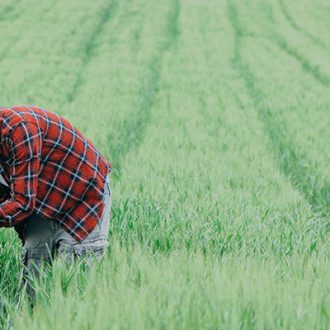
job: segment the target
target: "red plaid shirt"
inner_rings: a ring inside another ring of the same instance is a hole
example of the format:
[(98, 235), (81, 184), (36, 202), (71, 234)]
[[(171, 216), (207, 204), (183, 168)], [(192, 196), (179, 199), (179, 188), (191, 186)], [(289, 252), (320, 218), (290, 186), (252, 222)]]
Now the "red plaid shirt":
[(0, 207), (0, 227), (8, 227), (17, 225), (33, 212), (59, 222), (64, 229), (78, 241), (83, 240), (95, 227), (102, 215), (103, 209), (103, 190), (106, 178), (111, 169), (111, 165), (89, 140), (85, 137), (65, 119), (55, 114), (34, 106), (17, 106), (8, 108), (0, 108), (0, 173), (9, 186), (9, 195), (3, 197)]

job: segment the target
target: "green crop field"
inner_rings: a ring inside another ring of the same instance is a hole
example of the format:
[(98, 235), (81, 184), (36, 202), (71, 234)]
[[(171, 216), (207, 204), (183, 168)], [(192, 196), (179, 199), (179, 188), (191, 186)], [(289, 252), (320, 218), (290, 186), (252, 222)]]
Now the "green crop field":
[(46, 270), (38, 287), (37, 303), (32, 313), (19, 289), (21, 245), (13, 229), (1, 229), (0, 234), (0, 328), (33, 329), (330, 329), (330, 165), (330, 5), (328, 0), (245, 0), (161, 0), (157, 1), (137, 0), (47, 0), (0, 0), (0, 106), (34, 104), (63, 115), (91, 139), (113, 164), (112, 184), (114, 200), (112, 214), (109, 251), (103, 261), (89, 269), (78, 263), (69, 267), (60, 260), (55, 260), (52, 270)]

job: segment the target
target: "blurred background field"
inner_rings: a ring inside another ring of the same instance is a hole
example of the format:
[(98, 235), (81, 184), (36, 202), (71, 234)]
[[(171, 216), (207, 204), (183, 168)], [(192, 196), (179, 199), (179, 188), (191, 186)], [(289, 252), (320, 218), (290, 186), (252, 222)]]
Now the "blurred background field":
[(34, 104), (63, 115), (91, 139), (113, 164), (112, 185), (114, 202), (112, 212), (109, 251), (102, 262), (88, 271), (78, 264), (68, 268), (58, 259), (39, 289), (38, 302), (32, 314), (27, 307), (17, 308), (20, 299), (18, 287), (21, 246), (13, 230), (0, 230), (0, 294), (5, 305), (1, 315), (1, 326), (5, 329), (11, 317), (17, 329), (330, 329), (330, 296), (329, 229), (330, 181), (329, 174), (330, 146), (330, 5), (328, 1), (253, 0), (249, 1), (221, 0), (147, 0), (42, 1), (0, 0), (0, 106)]

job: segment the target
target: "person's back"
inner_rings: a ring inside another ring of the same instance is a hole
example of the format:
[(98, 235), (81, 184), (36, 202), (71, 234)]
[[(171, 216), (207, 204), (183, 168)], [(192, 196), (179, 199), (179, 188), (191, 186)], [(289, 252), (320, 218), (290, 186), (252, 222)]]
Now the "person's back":
[[(91, 215), (87, 218), (79, 220), (79, 226), (70, 233), (78, 240), (83, 239), (91, 230), (97, 222), (97, 217), (102, 211), (100, 204), (100, 198), (107, 174), (111, 171), (111, 165), (89, 140), (85, 137), (65, 119), (55, 114), (37, 107), (17, 106), (19, 107), (4, 108), (0, 109), (0, 173), (9, 184), (10, 180), (11, 158), (8, 140), (22, 124), (28, 125), (29, 134), (39, 134), (39, 150), (35, 151), (41, 155), (29, 155), (36, 157), (35, 162), (38, 169), (38, 181), (36, 197), (34, 212), (59, 221), (65, 226), (70, 228), (76, 226), (72, 221), (77, 222), (80, 215), (85, 215), (86, 211)], [(21, 220), (19, 213), (16, 218), (12, 219), (12, 223)], [(5, 216), (11, 213), (2, 214), (0, 206), (0, 214)], [(33, 165), (24, 165), (34, 167)], [(85, 204), (87, 200), (89, 205)]]
[[(54, 252), (55, 248), (67, 252), (71, 249), (70, 255), (84, 250), (85, 242), (98, 241), (98, 248), (106, 246), (110, 207), (111, 205), (109, 178), (108, 174), (111, 172), (111, 165), (89, 140), (85, 137), (70, 123), (65, 119), (53, 113), (35, 106), (16, 106), (14, 107), (0, 108), (0, 173), (9, 187), (3, 191), (0, 207), (0, 227), (15, 227), (24, 243), (25, 251), (31, 251), (38, 248), (42, 258), (47, 259), (47, 250)], [(87, 247), (85, 250), (94, 250)], [(46, 230), (47, 236), (42, 230)]]

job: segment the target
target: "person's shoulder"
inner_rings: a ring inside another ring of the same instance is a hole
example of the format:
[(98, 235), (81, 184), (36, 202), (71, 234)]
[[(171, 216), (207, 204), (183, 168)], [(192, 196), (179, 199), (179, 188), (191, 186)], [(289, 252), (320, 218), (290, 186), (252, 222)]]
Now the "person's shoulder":
[(14, 107), (10, 107), (2, 108), (0, 110), (0, 114), (2, 121), (2, 134), (4, 134), (9, 132), (15, 127), (19, 124), (25, 120), (22, 117), (21, 111), (22, 111), (21, 107), (17, 106), (12, 106)]
[(3, 138), (11, 134), (14, 129), (18, 126), (22, 124), (29, 123), (36, 123), (36, 113), (38, 108), (34, 106), (22, 105), (16, 105), (18, 106), (4, 107), (0, 108), (1, 128), (1, 134), (2, 138)]

